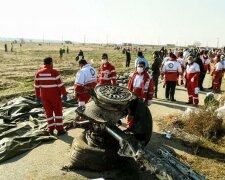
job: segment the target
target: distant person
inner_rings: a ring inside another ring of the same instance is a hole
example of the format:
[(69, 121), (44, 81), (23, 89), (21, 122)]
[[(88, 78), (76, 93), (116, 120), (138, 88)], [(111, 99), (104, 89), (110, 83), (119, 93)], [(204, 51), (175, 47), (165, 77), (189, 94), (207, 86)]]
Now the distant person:
[(182, 72), (181, 66), (180, 63), (177, 62), (176, 57), (173, 53), (170, 53), (169, 58), (169, 60), (163, 65), (162, 72), (162, 77), (165, 76), (166, 90), (165, 95), (167, 100), (174, 101), (176, 101), (176, 99), (174, 98), (176, 86), (177, 78), (177, 74), (181, 74)]
[(11, 52), (13, 52), (13, 42), (11, 42)]
[(211, 75), (213, 78), (213, 91), (216, 93), (220, 92), (220, 86), (221, 88), (220, 79), (222, 76), (223, 70), (223, 66), (221, 62), (220, 63), (220, 58), (218, 57), (217, 56), (214, 60), (214, 64), (215, 64), (214, 68), (211, 74)]
[(105, 53), (102, 54), (101, 62), (102, 64), (99, 69), (98, 76), (98, 85), (108, 84), (111, 85), (109, 84), (115, 85), (117, 84), (116, 75), (115, 67), (110, 63), (109, 62), (108, 55)]
[(53, 68), (53, 61), (51, 57), (48, 57), (44, 59), (44, 67), (36, 73), (34, 83), (36, 97), (36, 101), (39, 105), (41, 102), (44, 107), (48, 125), (47, 125), (49, 133), (53, 135), (55, 128), (58, 132), (56, 133), (59, 135), (66, 133), (63, 126), (62, 99), (64, 102), (67, 100), (66, 90), (64, 84), (61, 79), (61, 77), (58, 71), (54, 69)]
[(81, 106), (85, 106), (85, 105), (89, 100), (91, 97), (88, 91), (89, 88), (93, 88), (96, 86), (97, 82), (97, 74), (95, 69), (89, 64), (88, 64), (86, 60), (82, 59), (78, 61), (78, 62), (81, 69), (77, 72), (75, 79), (74, 88), (75, 94), (76, 92), (76, 97), (78, 101), (78, 105)]
[(162, 61), (160, 57), (160, 53), (159, 51), (155, 51), (153, 55), (154, 60), (152, 66), (152, 73), (154, 84), (154, 97), (157, 98), (158, 86), (158, 81), (160, 74), (160, 69)]
[(68, 45), (66, 51), (68, 55), (69, 53), (69, 48)]
[(60, 48), (59, 52), (60, 56), (60, 59), (62, 59), (64, 51), (63, 52), (63, 48)]
[(152, 104), (152, 100), (154, 92), (154, 82), (152, 78), (146, 70), (145, 67), (145, 62), (141, 61), (140, 61), (137, 66), (136, 70), (130, 79), (128, 83), (128, 89), (135, 94), (148, 106)]
[(144, 57), (142, 52), (140, 51), (138, 51), (137, 56), (138, 56), (136, 60), (135, 61), (135, 68), (137, 68), (138, 63), (141, 62), (145, 62), (145, 70), (147, 70), (148, 72), (149, 67), (149, 63), (148, 62)]
[(84, 54), (82, 50), (81, 49), (76, 57), (76, 61), (78, 61), (82, 59), (84, 59)]
[(128, 48), (126, 52), (126, 67), (129, 67), (130, 66), (131, 56), (130, 49)]
[(180, 80), (180, 84), (183, 85), (184, 84), (183, 79), (183, 75), (185, 71), (186, 67), (186, 63), (183, 57), (183, 52), (178, 52), (178, 55), (177, 62), (179, 62), (181, 66), (182, 70), (182, 75), (181, 73), (180, 77), (178, 73), (177, 85), (179, 86), (179, 78)]
[(200, 84), (201, 87), (200, 88), (201, 91), (204, 91), (203, 85), (202, 87), (205, 77), (205, 76), (207, 72), (210, 73), (211, 71), (211, 66), (210, 64), (211, 62), (208, 55), (208, 51), (203, 51), (205, 52), (201, 52), (200, 58), (201, 58), (203, 63), (204, 69), (204, 70), (201, 77), (199, 78), (201, 78), (200, 81), (201, 81)]
[(4, 44), (5, 52), (8, 52), (7, 45), (8, 44)]
[(188, 94), (188, 100), (187, 104), (193, 104), (198, 105), (199, 101), (199, 96), (198, 98), (199, 91), (198, 84), (200, 69), (199, 65), (195, 62), (194, 61), (192, 56), (189, 56), (187, 59), (187, 65), (185, 78), (186, 80), (186, 86)]

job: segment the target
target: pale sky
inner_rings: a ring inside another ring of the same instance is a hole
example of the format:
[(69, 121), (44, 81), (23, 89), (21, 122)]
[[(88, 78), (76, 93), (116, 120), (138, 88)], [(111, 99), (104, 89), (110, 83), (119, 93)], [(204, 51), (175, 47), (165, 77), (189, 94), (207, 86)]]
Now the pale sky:
[(121, 43), (125, 42), (145, 44), (166, 44), (168, 43), (182, 45), (191, 44), (195, 41), (200, 41), (203, 46), (217, 46), (217, 38), (219, 38), (219, 46), (225, 46), (225, 26), (224, 22), (225, 16), (225, 0), (0, 0), (0, 37), (27, 38), (56, 40), (69, 40), (79, 42), (83, 42), (85, 37), (86, 42), (107, 43)]

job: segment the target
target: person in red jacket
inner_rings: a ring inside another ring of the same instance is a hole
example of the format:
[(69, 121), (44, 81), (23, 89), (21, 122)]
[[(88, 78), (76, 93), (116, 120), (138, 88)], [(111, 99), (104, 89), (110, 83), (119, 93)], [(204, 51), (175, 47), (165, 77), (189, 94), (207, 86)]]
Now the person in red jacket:
[(200, 72), (200, 68), (198, 64), (194, 62), (193, 57), (191, 56), (189, 56), (187, 60), (188, 62), (185, 75), (187, 91), (188, 91), (188, 95), (189, 99), (187, 104), (193, 104), (198, 105), (199, 101), (198, 94), (199, 89), (198, 86), (198, 81)]
[(105, 53), (103, 53), (102, 56), (102, 64), (99, 69), (98, 76), (98, 85), (109, 84), (107, 85), (113, 84), (111, 85), (116, 85), (117, 83), (116, 78), (116, 74), (115, 67), (110, 63), (109, 63), (108, 59), (108, 55)]
[(217, 56), (214, 60), (215, 64), (214, 68), (211, 74), (212, 77), (213, 75), (213, 91), (217, 93), (218, 92), (220, 91), (220, 85), (221, 87), (220, 80), (221, 79), (223, 72), (223, 66), (221, 62), (220, 63), (220, 58), (218, 57)]
[(165, 95), (167, 100), (176, 101), (174, 97), (175, 93), (175, 91), (177, 79), (178, 74), (182, 75), (182, 70), (181, 66), (179, 62), (177, 62), (176, 57), (173, 53), (170, 53), (169, 55), (170, 57), (168, 61), (163, 65), (162, 72), (162, 78), (165, 77), (166, 86), (166, 90)]
[(44, 59), (44, 67), (36, 73), (34, 83), (36, 97), (36, 101), (39, 105), (41, 102), (44, 107), (48, 125), (48, 130), (50, 134), (53, 134), (55, 129), (58, 131), (58, 135), (63, 134), (67, 131), (64, 130), (63, 123), (62, 103), (62, 98), (65, 101), (67, 100), (66, 91), (64, 84), (61, 79), (61, 77), (58, 71), (54, 69), (53, 68), (53, 61), (51, 57), (48, 57)]
[(79, 62), (78, 62), (81, 69), (77, 72), (76, 77), (76, 79), (74, 85), (74, 90), (76, 94), (76, 98), (78, 99), (78, 105), (81, 106), (85, 106), (85, 105), (89, 100), (91, 97), (89, 93), (88, 94), (88, 89), (90, 88), (94, 88), (96, 85), (97, 79), (96, 74), (97, 76), (96, 70), (89, 64), (88, 64), (86, 60), (82, 59), (83, 60), (79, 60)]
[(154, 82), (152, 78), (147, 72), (145, 68), (145, 62), (141, 61), (138, 64), (137, 68), (133, 75), (130, 79), (128, 83), (128, 88), (131, 92), (135, 93), (138, 97), (144, 101), (146, 105), (150, 105), (152, 104), (152, 100), (154, 92)]

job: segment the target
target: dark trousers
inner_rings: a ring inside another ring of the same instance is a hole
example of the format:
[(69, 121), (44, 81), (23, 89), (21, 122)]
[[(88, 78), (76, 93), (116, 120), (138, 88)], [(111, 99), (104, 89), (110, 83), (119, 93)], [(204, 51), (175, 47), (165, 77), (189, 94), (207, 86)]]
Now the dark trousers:
[(200, 90), (203, 89), (203, 84), (206, 73), (207, 72), (202, 72), (204, 73), (200, 73), (199, 77), (198, 86)]
[(130, 60), (126, 60), (126, 67), (129, 67), (130, 65)]
[(166, 98), (168, 98), (172, 100), (174, 99), (176, 85), (176, 81), (166, 81), (166, 90), (165, 94)]
[(157, 74), (153, 74), (154, 87), (154, 91), (156, 95), (158, 91), (158, 83), (159, 75)]

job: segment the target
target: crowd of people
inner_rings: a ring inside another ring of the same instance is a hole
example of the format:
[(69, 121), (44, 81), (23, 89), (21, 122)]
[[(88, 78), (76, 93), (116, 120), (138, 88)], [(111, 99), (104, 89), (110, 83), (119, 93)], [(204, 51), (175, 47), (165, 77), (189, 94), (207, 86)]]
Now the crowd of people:
[[(221, 85), (223, 72), (225, 71), (225, 58), (222, 50), (190, 49), (177, 49), (173, 52), (170, 50), (168, 51), (164, 48), (158, 51), (154, 51), (153, 56), (154, 60), (151, 66), (150, 64), (141, 51), (137, 51), (137, 57), (134, 63), (134, 67), (135, 71), (130, 76), (127, 88), (137, 96), (138, 98), (146, 107), (152, 104), (152, 99), (157, 97), (158, 87), (158, 83), (160, 76), (164, 83), (166, 100), (171, 101), (176, 101), (175, 96), (176, 85), (184, 85), (187, 89), (187, 93), (188, 97), (187, 104), (191, 104), (198, 105), (199, 101), (198, 96), (199, 90), (204, 91), (203, 84), (207, 72), (211, 74), (213, 80), (211, 89), (215, 92), (219, 92)], [(57, 130), (59, 135), (65, 133), (62, 122), (62, 100), (67, 101), (66, 91), (59, 72), (53, 68), (53, 61), (50, 57), (44, 59), (44, 67), (36, 73), (34, 84), (36, 96), (36, 102), (43, 105), (44, 107), (48, 124), (48, 131), (52, 134), (54, 130)], [(101, 59), (101, 64), (98, 71), (84, 59), (84, 54), (82, 50), (80, 50), (76, 58), (80, 68), (76, 75), (74, 86), (75, 97), (79, 106), (85, 106), (90, 99), (89, 89), (101, 85), (117, 85), (117, 75), (115, 67), (109, 60), (108, 54), (103, 53)], [(131, 129), (136, 121), (133, 118), (131, 111), (128, 115), (128, 128)], [(127, 68), (130, 64), (131, 56), (129, 54), (125, 64)], [(82, 120), (82, 117), (78, 117), (77, 121)]]

